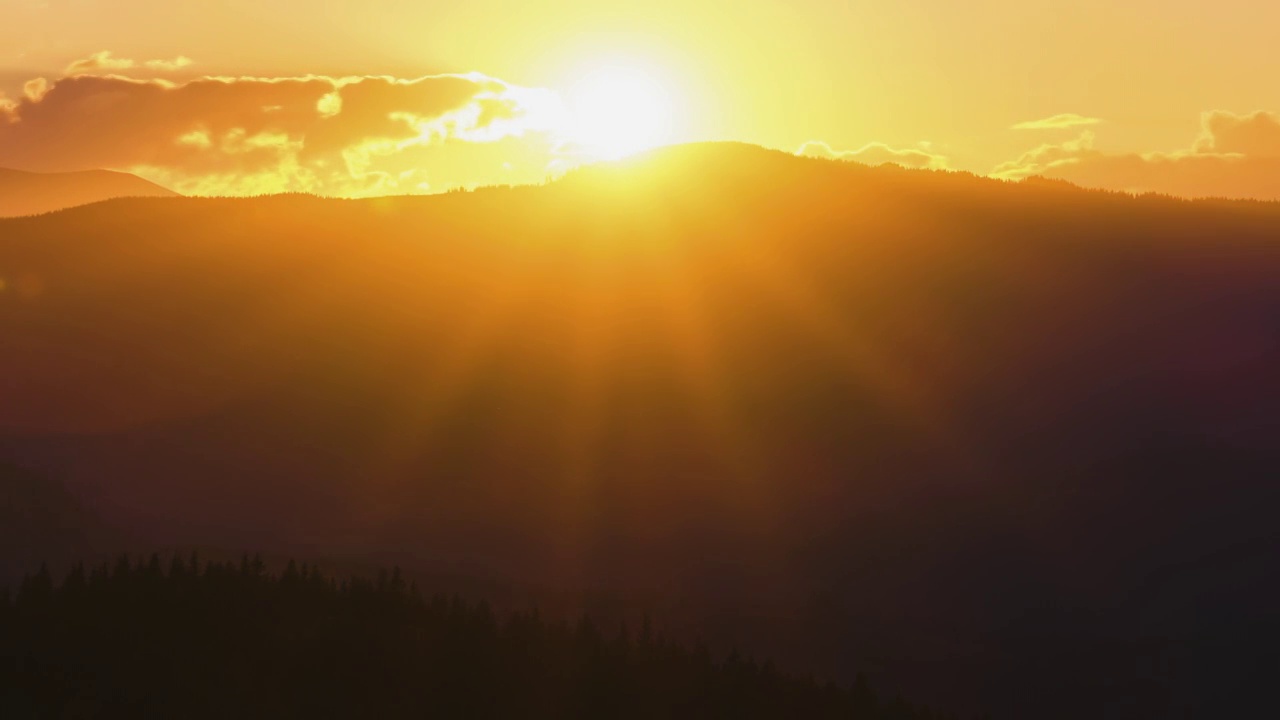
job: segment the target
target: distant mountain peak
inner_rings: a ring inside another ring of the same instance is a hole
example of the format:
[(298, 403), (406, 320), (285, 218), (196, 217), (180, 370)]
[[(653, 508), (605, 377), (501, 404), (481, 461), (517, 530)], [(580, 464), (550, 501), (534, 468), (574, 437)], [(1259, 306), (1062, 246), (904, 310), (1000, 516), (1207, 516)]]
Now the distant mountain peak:
[(0, 168), (0, 217), (35, 215), (120, 197), (175, 197), (179, 194), (130, 173), (102, 170), (55, 173), (41, 173)]

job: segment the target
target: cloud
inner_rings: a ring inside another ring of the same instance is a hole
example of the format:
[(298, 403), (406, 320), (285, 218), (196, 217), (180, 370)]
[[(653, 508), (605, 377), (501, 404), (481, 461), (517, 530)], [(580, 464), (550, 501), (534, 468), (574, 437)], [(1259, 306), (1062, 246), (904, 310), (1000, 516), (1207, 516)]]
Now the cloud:
[(845, 151), (836, 151), (823, 141), (809, 141), (800, 146), (795, 154), (805, 156), (856, 162), (871, 165), (894, 164), (909, 168), (932, 169), (947, 169), (947, 161), (945, 157), (922, 148), (916, 149), (895, 149), (883, 143), (870, 143), (857, 150)]
[(1036, 175), (1044, 175), (1057, 168), (1087, 160), (1100, 158), (1104, 156), (1093, 149), (1095, 134), (1086, 130), (1077, 139), (1057, 144), (1044, 144), (1025, 153), (1016, 160), (1008, 161), (997, 166), (990, 172), (991, 176), (1003, 179), (1017, 180)]
[(39, 101), (47, 91), (49, 86), (47, 79), (42, 77), (29, 80), (23, 86), (23, 96), (34, 101)]
[(171, 59), (157, 59), (140, 62), (131, 59), (115, 57), (110, 51), (102, 51), (85, 58), (74, 61), (65, 69), (64, 74), (68, 76), (91, 74), (101, 74), (138, 68), (142, 68), (164, 72), (171, 72), (191, 66), (193, 62), (189, 57), (181, 56)]
[(1237, 154), (1252, 157), (1280, 157), (1280, 114), (1259, 111), (1246, 115), (1237, 115), (1222, 111), (1211, 111), (1202, 116), (1203, 134), (1194, 147), (1196, 153)]
[[(93, 74), (84, 60), (78, 73), (53, 81), (32, 81), (21, 98), (0, 104), (0, 165), (36, 170), (115, 169), (133, 171), (184, 192), (219, 194), (295, 191), (348, 195), (422, 191), (448, 179), (427, 180), (422, 165), (412, 166), (405, 150), (456, 141), (466, 148), (531, 133), (545, 133), (555, 126), (558, 98), (547, 91), (518, 87), (481, 74), (427, 76), (418, 78), (304, 76), (283, 78), (203, 77), (183, 82)], [(91, 62), (100, 69), (124, 62), (100, 53)], [(529, 165), (545, 170), (546, 159)]]
[(1084, 186), (1131, 192), (1155, 192), (1188, 197), (1231, 197), (1280, 201), (1280, 115), (1264, 112), (1240, 115), (1225, 111), (1216, 110), (1202, 114), (1202, 133), (1189, 149), (1163, 153), (1108, 154), (1094, 148), (1094, 134), (1086, 132), (1073, 140), (1058, 144), (1045, 144), (1025, 153), (1018, 159), (1000, 164), (991, 171), (992, 176), (1015, 180), (1033, 176), (1042, 176), (1065, 180)]
[(1042, 130), (1065, 129), (1101, 124), (1103, 120), (1096, 118), (1083, 116), (1075, 113), (1066, 113), (1036, 120), (1021, 122), (1010, 127), (1015, 130)]
[(64, 72), (68, 76), (98, 73), (106, 71), (126, 70), (135, 67), (135, 62), (129, 59), (117, 58), (109, 51), (102, 51), (85, 58), (77, 60), (68, 65)]
[(174, 71), (188, 67), (194, 64), (193, 60), (185, 56), (178, 56), (169, 60), (159, 59), (146, 61), (143, 66), (150, 69), (164, 71)]

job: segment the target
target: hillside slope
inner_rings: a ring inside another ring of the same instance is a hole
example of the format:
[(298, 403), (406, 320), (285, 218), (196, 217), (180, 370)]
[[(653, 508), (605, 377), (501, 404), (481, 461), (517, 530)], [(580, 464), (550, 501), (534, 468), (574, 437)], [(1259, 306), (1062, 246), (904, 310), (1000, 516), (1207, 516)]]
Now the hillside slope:
[(0, 587), (14, 583), (25, 573), (32, 572), (43, 563), (51, 563), (56, 569), (95, 556), (106, 548), (121, 549), (120, 538), (56, 482), (16, 467), (0, 464)]
[(57, 173), (35, 173), (0, 168), (0, 217), (14, 217), (40, 214), (114, 198), (131, 197), (175, 197), (176, 193), (136, 176), (125, 173), (106, 171), (92, 171)]
[(575, 173), (549, 186), (352, 202), (309, 198), (119, 200), (42, 217), (0, 222), (1, 315), (6, 351), (0, 355), (0, 454), (60, 477), (101, 514), (164, 542), (396, 558), (404, 563), (554, 587), (585, 587), (652, 608), (713, 642), (742, 642), (791, 666), (844, 676), (858, 668), (935, 705), (1041, 718), (1202, 716), (1256, 703), (1280, 600), (1276, 418), (1280, 408), (1280, 205), (1134, 198), (1045, 183), (1012, 185), (966, 175), (868, 168), (733, 145), (681, 147)]

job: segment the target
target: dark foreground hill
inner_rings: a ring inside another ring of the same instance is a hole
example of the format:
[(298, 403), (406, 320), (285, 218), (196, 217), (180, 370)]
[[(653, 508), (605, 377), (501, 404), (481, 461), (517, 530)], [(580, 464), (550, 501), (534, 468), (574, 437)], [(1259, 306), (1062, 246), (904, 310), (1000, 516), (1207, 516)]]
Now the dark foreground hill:
[(165, 543), (259, 548), (274, 553), (396, 559), (408, 567), (612, 596), (659, 616), (675, 631), (777, 657), (781, 665), (844, 679), (866, 669), (878, 683), (942, 707), (990, 709), (1000, 717), (1097, 718), (1257, 716), (1278, 659), (1280, 448), (1273, 424), (1280, 411), (1280, 205), (1136, 198), (1041, 182), (1014, 185), (963, 175), (868, 168), (731, 145), (674, 148), (615, 166), (584, 170), (550, 186), (359, 202), (309, 198), (122, 200), (1, 224), (0, 455), (61, 480), (105, 519)]
[(689, 649), (666, 639), (650, 625), (602, 627), (586, 615), (573, 623), (545, 619), (535, 610), (501, 616), (484, 603), (469, 604), (442, 596), (425, 597), (396, 570), (373, 581), (356, 577), (340, 583), (292, 563), (279, 576), (269, 574), (260, 560), (245, 559), (237, 566), (176, 557), (166, 564), (154, 555), (149, 563), (126, 558), (88, 570), (78, 565), (57, 587), (45, 570), (25, 579), (15, 598), (0, 594), (0, 710), (8, 717), (348, 718), (655, 718), (770, 718), (925, 720), (943, 717), (896, 699), (878, 698), (863, 678), (845, 687), (798, 678), (738, 653), (716, 658), (704, 647)]
[(132, 197), (175, 197), (176, 193), (128, 173), (105, 171), (93, 171), (58, 173), (35, 173), (0, 168), (0, 217), (9, 217), (35, 215), (115, 198)]

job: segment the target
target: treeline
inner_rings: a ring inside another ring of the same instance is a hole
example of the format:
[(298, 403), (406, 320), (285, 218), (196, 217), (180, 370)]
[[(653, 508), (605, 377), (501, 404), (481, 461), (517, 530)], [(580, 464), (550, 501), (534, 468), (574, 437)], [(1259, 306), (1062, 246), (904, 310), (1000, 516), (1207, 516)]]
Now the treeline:
[(281, 574), (270, 573), (260, 559), (246, 557), (237, 565), (176, 556), (166, 562), (155, 556), (135, 562), (128, 557), (91, 569), (77, 565), (59, 585), (46, 568), (25, 578), (16, 593), (0, 592), (0, 717), (112, 717), (627, 718), (853, 718), (920, 719), (941, 717), (897, 699), (882, 702), (861, 677), (849, 688), (797, 678), (737, 653), (718, 660), (704, 647), (689, 649), (654, 634), (647, 620), (638, 628), (601, 628), (585, 617), (575, 623), (546, 620), (535, 611), (499, 617), (488, 605), (439, 596), (425, 597), (396, 570), (373, 579), (355, 577), (339, 582), (306, 565), (290, 564)]

